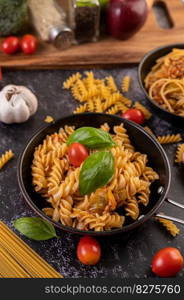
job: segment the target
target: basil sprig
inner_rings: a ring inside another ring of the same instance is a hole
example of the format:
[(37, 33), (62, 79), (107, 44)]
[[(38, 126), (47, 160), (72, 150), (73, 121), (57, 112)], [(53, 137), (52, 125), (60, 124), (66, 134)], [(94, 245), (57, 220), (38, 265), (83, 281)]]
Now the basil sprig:
[(105, 151), (100, 151), (102, 152), (98, 152), (94, 153), (87, 158), (84, 162), (84, 163), (80, 172), (79, 182), (79, 186), (80, 194), (82, 195), (86, 195), (91, 193), (95, 191), (96, 189), (105, 185), (111, 180), (114, 174), (114, 158), (111, 152)]
[(67, 142), (68, 146), (69, 145), (75, 142), (78, 142), (82, 144), (88, 148), (93, 149), (100, 149), (113, 147), (115, 144), (115, 143), (112, 139), (111, 135), (104, 131), (100, 129), (98, 129), (91, 127), (82, 127), (78, 129), (74, 131), (74, 132), (69, 138)]
[(15, 228), (21, 233), (27, 237), (31, 239), (39, 241), (43, 240), (47, 240), (53, 238), (53, 237), (57, 237), (55, 229), (53, 225), (47, 221), (42, 219), (38, 217), (23, 217), (18, 219), (13, 222)]

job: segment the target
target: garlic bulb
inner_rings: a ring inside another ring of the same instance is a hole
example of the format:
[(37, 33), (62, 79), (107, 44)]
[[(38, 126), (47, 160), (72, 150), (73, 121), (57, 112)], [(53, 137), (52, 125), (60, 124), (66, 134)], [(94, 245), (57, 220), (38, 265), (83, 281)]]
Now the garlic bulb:
[(27, 88), (23, 86), (9, 85), (8, 85), (2, 89), (0, 93), (0, 121), (1, 121), (7, 124), (16, 123), (21, 123), (27, 121), (29, 118), (31, 116), (37, 111), (38, 103), (36, 96)]

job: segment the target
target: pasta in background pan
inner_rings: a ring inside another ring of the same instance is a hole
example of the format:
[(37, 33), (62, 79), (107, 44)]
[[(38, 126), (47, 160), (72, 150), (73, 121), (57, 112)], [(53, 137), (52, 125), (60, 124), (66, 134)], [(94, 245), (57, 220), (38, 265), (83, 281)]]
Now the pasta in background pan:
[(173, 49), (170, 53), (165, 56), (158, 59), (152, 69), (148, 74), (145, 79), (145, 86), (149, 94), (150, 98), (151, 98), (162, 107), (168, 111), (175, 114), (180, 116), (184, 116), (184, 49)]

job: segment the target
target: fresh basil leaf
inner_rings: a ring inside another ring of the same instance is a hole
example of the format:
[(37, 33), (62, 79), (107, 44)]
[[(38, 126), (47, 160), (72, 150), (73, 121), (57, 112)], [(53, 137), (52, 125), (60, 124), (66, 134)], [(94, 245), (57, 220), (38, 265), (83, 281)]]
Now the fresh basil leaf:
[(91, 127), (82, 127), (78, 129), (74, 131), (74, 132), (69, 138), (67, 142), (68, 146), (69, 145), (75, 142), (78, 142), (82, 144), (88, 148), (93, 149), (99, 149), (112, 147), (116, 144), (115, 143), (112, 139), (111, 135), (104, 131), (100, 129), (98, 129)]
[(47, 240), (53, 238), (53, 237), (57, 237), (55, 229), (53, 225), (47, 221), (42, 219), (38, 217), (23, 217), (18, 219), (13, 222), (15, 228), (21, 233), (27, 237), (31, 239), (39, 241), (43, 240)]
[(79, 182), (79, 186), (80, 194), (83, 195), (89, 194), (95, 191), (96, 189), (105, 185), (111, 180), (114, 174), (114, 158), (111, 152), (105, 151), (100, 151), (102, 152), (97, 152), (91, 155), (85, 160), (81, 170), (80, 173)]

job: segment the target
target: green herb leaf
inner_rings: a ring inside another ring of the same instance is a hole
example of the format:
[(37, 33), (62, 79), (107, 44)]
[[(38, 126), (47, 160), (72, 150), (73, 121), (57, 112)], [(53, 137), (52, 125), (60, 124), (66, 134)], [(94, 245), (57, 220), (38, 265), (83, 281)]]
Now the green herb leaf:
[(38, 217), (23, 217), (14, 221), (14, 223), (13, 223), (16, 229), (21, 233), (27, 237), (31, 239), (39, 241), (43, 240), (47, 240), (53, 238), (53, 237), (57, 237), (55, 229), (53, 225), (47, 221), (42, 219)]
[(105, 185), (111, 180), (114, 174), (114, 158), (111, 152), (103, 151), (99, 152), (97, 152), (88, 157), (84, 162), (84, 163), (80, 172), (79, 185), (80, 194), (83, 195), (89, 194), (95, 191), (96, 189)]
[(69, 138), (67, 142), (68, 146), (69, 145), (75, 142), (78, 142), (82, 144), (88, 148), (95, 149), (109, 148), (114, 146), (116, 144), (115, 143), (112, 139), (111, 135), (104, 131), (100, 129), (98, 129), (91, 127), (82, 127), (78, 129), (74, 131), (74, 132)]

